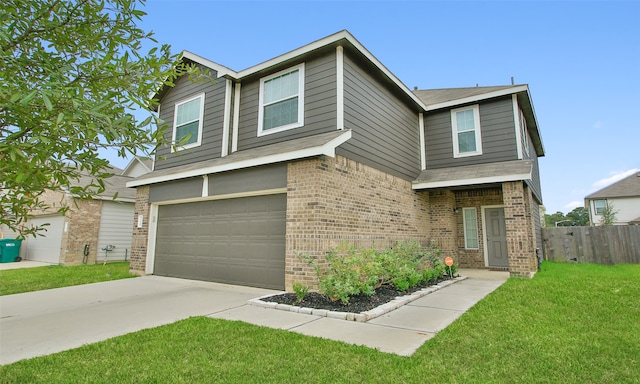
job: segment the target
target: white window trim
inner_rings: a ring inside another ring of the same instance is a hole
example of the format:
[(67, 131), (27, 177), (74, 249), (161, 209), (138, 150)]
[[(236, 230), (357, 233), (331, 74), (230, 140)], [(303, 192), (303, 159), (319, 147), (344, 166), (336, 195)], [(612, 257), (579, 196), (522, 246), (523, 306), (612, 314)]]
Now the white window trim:
[[(296, 66), (288, 68), (260, 79), (259, 101), (258, 122), (258, 128), (257, 135), (258, 137), (300, 127), (304, 125), (304, 99), (305, 77), (305, 65), (303, 63)], [(298, 70), (299, 79), (298, 96), (298, 121), (293, 123), (274, 128), (263, 130), (264, 106), (264, 83), (269, 80), (283, 74), (291, 72), (297, 70)]]
[[(606, 209), (608, 205), (608, 203), (606, 199), (597, 199), (593, 200), (593, 208), (594, 215), (599, 216), (603, 215), (602, 214), (602, 210)], [(602, 209), (598, 214), (598, 207), (596, 203), (599, 201), (604, 201), (604, 207), (602, 207)]]
[[(454, 158), (466, 157), (471, 156), (482, 155), (481, 129), (479, 109), (479, 104), (468, 106), (451, 110), (451, 124), (453, 143), (453, 152)], [(459, 148), (456, 113), (462, 111), (468, 110), (472, 109), (474, 114), (475, 130), (476, 147), (476, 151), (460, 153)]]
[[(171, 151), (176, 152), (187, 149), (200, 146), (202, 140), (205, 97), (205, 93), (203, 93), (187, 98), (175, 103), (174, 110), (174, 115), (172, 131), (172, 147)], [(176, 142), (177, 110), (179, 106), (194, 100), (201, 97), (199, 117), (198, 133), (196, 142), (180, 146), (178, 146)]]
[[(478, 220), (477, 209), (474, 207), (470, 207), (466, 208), (463, 208), (462, 211), (463, 224), (464, 242), (465, 249), (472, 250), (477, 250), (479, 249), (480, 241), (477, 220)], [(476, 241), (478, 245), (477, 247), (468, 247), (467, 236), (467, 224), (465, 218), (465, 212), (472, 210), (473, 210), (476, 223)]]
[(519, 109), (519, 123), (521, 131), (523, 150), (524, 153), (528, 158), (530, 154), (529, 144), (528, 131), (528, 127), (526, 122), (526, 118), (522, 110), (523, 109)]

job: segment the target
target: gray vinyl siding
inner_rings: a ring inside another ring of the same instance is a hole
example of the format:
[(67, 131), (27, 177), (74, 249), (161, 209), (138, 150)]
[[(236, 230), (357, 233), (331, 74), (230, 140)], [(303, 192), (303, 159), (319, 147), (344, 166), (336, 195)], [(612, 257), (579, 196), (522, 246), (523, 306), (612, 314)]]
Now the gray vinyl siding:
[(534, 195), (538, 201), (542, 202), (541, 184), (540, 180), (538, 158), (532, 141), (528, 133), (521, 140), (527, 140), (529, 144), (529, 149), (528, 153), (524, 152), (524, 145), (523, 148), (523, 157), (532, 161), (532, 179), (527, 181), (527, 183), (531, 189)]
[[(123, 261), (131, 256), (131, 250), (134, 221), (134, 204), (109, 201), (103, 201), (101, 214), (97, 248), (96, 251), (96, 260), (101, 262), (105, 261)], [(111, 251), (107, 251), (103, 250), (107, 245), (112, 245), (116, 247)]]
[(286, 188), (287, 184), (287, 164), (275, 164), (222, 173), (209, 175), (208, 180), (209, 184), (208, 188), (209, 196), (248, 192), (282, 188)]
[(165, 201), (186, 199), (200, 197), (202, 196), (203, 177), (193, 177), (193, 178), (183, 179), (175, 181), (152, 185), (150, 188), (149, 197), (149, 202), (156, 202)]
[[(330, 51), (331, 53), (305, 61), (305, 75), (304, 126), (281, 132), (265, 135), (258, 137), (258, 119), (260, 78), (257, 77), (242, 83), (239, 112), (238, 131), (238, 151), (254, 148), (275, 143), (314, 135), (331, 131), (336, 129), (337, 110), (336, 60), (335, 51)], [(287, 68), (279, 68), (273, 72), (276, 72)], [(297, 64), (291, 64), (290, 68)]]
[(451, 113), (449, 109), (428, 113), (425, 117), (425, 137), (427, 157), (427, 168), (432, 169), (515, 160), (517, 159), (517, 145), (513, 108), (511, 97), (479, 103), (482, 147), (482, 155), (453, 158), (453, 144), (451, 120)]
[[(211, 196), (258, 191), (282, 188), (286, 188), (287, 184), (287, 165), (283, 163), (279, 164), (268, 165), (208, 175), (208, 195)], [(191, 178), (151, 185), (149, 202), (157, 202), (197, 198), (202, 196), (203, 177), (194, 177)]]
[(536, 238), (536, 248), (540, 250), (538, 251), (540, 255), (544, 260), (543, 249), (544, 249), (542, 235), (542, 226), (540, 216), (540, 207), (535, 200), (531, 207), (532, 211), (532, 215), (534, 222), (534, 229), (535, 233), (534, 234)]
[[(157, 151), (155, 166), (155, 170), (159, 170), (215, 158), (221, 157), (225, 94), (226, 83), (224, 79), (216, 79), (213, 85), (211, 81), (191, 82), (187, 76), (183, 76), (176, 81), (175, 87), (168, 91), (161, 101), (160, 110), (160, 117), (168, 127), (165, 133), (165, 137), (168, 142), (172, 141), (175, 104), (185, 99), (204, 93), (205, 97), (202, 140), (200, 146), (182, 150), (172, 153), (170, 145), (161, 146)], [(212, 71), (213, 80), (217, 76), (216, 72)]]
[(420, 173), (420, 146), (418, 112), (410, 108), (407, 103), (395, 96), (390, 89), (378, 80), (370, 75), (370, 71), (352, 60), (345, 53), (344, 70), (344, 123), (345, 129), (352, 129), (352, 138), (337, 149), (337, 154), (344, 156), (406, 180), (413, 180)]

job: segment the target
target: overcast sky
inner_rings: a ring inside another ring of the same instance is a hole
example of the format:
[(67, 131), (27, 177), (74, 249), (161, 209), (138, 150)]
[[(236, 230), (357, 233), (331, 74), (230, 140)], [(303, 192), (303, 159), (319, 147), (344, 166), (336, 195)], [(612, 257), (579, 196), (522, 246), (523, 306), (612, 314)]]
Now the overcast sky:
[[(141, 27), (154, 31), (159, 42), (170, 44), (176, 53), (185, 49), (218, 63), (239, 71), (344, 29), (350, 32), (410, 89), (417, 85), (420, 89), (500, 85), (510, 84), (513, 76), (516, 84), (529, 84), (546, 153), (540, 161), (543, 200), (548, 213), (567, 212), (582, 204), (584, 196), (614, 182), (640, 168), (640, 2), (636, 1), (418, 1), (286, 1), (148, 0), (144, 10), (148, 13)], [(115, 166), (124, 167), (128, 161), (110, 157)]]

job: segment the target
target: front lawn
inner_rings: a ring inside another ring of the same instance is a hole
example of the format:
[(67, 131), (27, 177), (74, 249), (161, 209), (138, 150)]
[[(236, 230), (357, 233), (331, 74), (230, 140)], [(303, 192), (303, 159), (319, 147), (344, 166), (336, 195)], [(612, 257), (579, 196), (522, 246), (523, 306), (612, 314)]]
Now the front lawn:
[(41, 267), (5, 270), (0, 271), (0, 296), (26, 292), (99, 282), (134, 277), (136, 276), (129, 273), (129, 262), (117, 262), (113, 263), (72, 266), (64, 266), (54, 265)]
[(83, 383), (87, 382), (122, 383), (449, 383), (640, 383), (640, 265), (605, 266), (543, 263), (543, 270), (532, 280), (510, 280), (475, 306), (450, 326), (426, 343), (412, 357), (402, 357), (370, 349), (242, 323), (199, 317), (189, 319), (165, 326), (146, 330), (49, 356), (22, 361), (0, 368), (0, 383)]

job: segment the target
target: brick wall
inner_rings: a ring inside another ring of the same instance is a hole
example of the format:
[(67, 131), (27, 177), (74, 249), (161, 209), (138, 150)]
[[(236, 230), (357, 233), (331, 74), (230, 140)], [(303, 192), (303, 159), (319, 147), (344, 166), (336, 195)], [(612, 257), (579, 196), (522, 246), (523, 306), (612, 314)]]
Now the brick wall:
[(89, 252), (87, 260), (87, 264), (95, 264), (97, 253), (101, 251), (98, 248), (98, 240), (102, 202), (101, 200), (82, 200), (75, 198), (70, 205), (70, 209), (67, 213), (68, 229), (65, 240), (63, 237), (61, 259), (64, 265), (80, 265), (83, 261), (85, 245), (89, 245)]
[(451, 257), (456, 259), (457, 255), (457, 250), (455, 238), (457, 231), (457, 225), (455, 216), (453, 211), (456, 206), (455, 195), (453, 191), (441, 189), (429, 190), (429, 204), (430, 238), (434, 240), (436, 244), (442, 251), (442, 257)]
[(533, 198), (530, 190), (522, 181), (516, 182), (506, 182), (502, 184), (507, 238), (507, 246), (509, 261), (509, 268), (511, 276), (516, 277), (532, 277), (537, 270), (537, 259), (535, 251), (534, 219), (531, 213), (532, 202)]
[[(485, 238), (482, 223), (482, 206), (503, 205), (503, 197), (501, 188), (491, 188), (489, 189), (478, 189), (458, 191), (455, 192), (455, 204), (459, 211), (455, 216), (457, 232), (456, 233), (457, 238), (456, 247), (459, 266), (465, 268), (485, 268), (484, 247)], [(478, 250), (465, 249), (464, 226), (463, 222), (464, 218), (462, 208), (470, 208), (475, 206), (477, 214), (477, 222), (479, 246)]]
[[(149, 202), (149, 186), (140, 186), (136, 188), (136, 201), (134, 211), (134, 217), (133, 230), (132, 245), (130, 263), (130, 272), (142, 275), (145, 274), (146, 266), (147, 251), (149, 224), (150, 205)], [(137, 224), (139, 215), (143, 215), (143, 224), (141, 228), (138, 228)]]
[(411, 239), (427, 244), (429, 239), (429, 195), (412, 191), (410, 182), (393, 176), (343, 157), (316, 159), (294, 162), (288, 164), (288, 183), (287, 198), (285, 287), (288, 291), (296, 281), (312, 287), (316, 286), (315, 273), (308, 263), (300, 259), (300, 255), (311, 257), (322, 263), (326, 252), (346, 240), (358, 246), (384, 248), (396, 241)]

